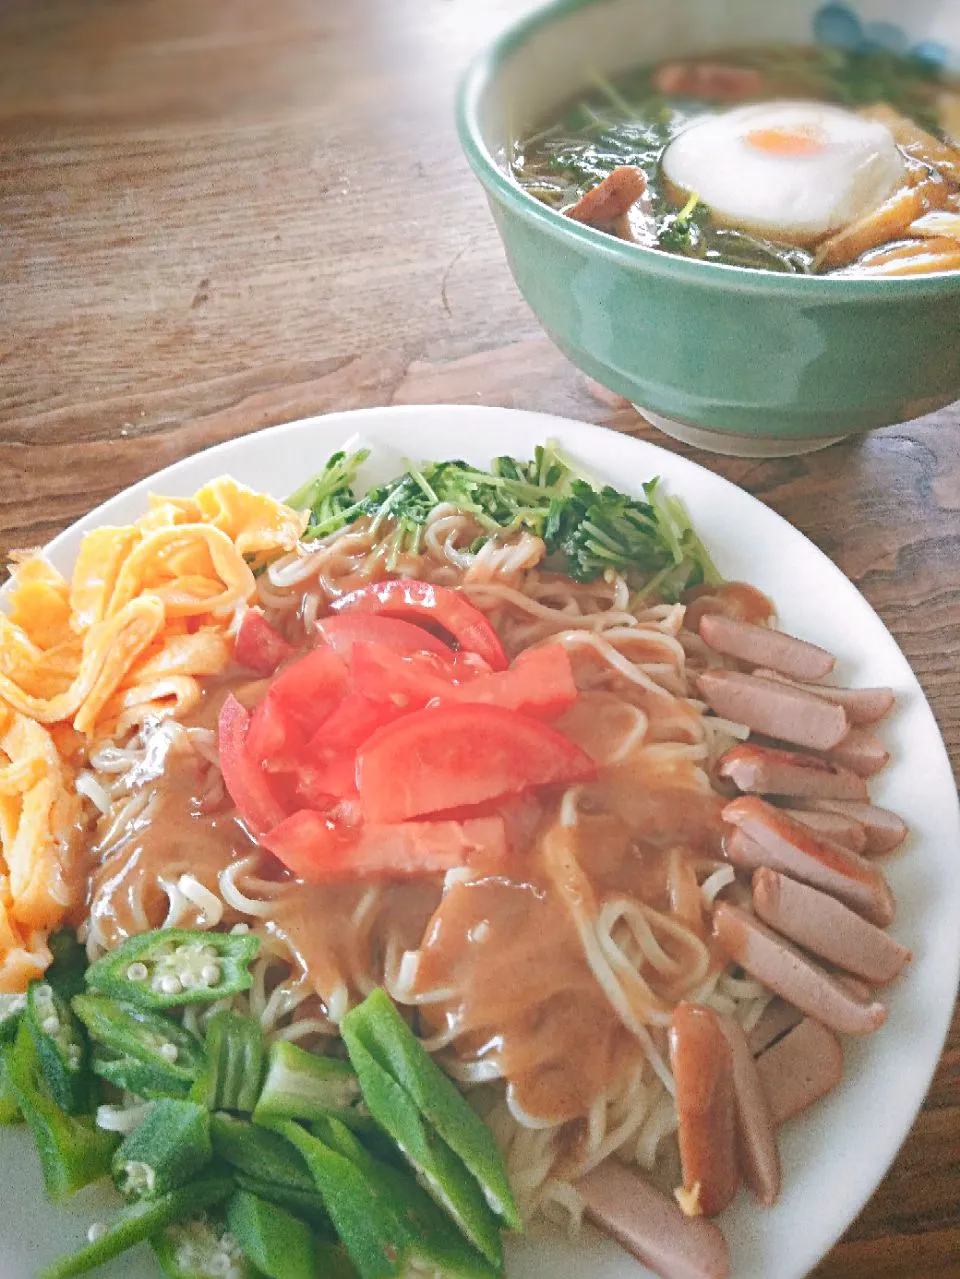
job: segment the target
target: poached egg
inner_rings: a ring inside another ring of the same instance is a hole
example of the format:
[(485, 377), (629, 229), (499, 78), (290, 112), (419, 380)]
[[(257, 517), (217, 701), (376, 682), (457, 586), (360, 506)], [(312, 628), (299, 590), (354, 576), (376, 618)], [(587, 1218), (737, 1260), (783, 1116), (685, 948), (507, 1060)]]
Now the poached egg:
[(870, 213), (904, 181), (904, 160), (887, 126), (839, 107), (813, 102), (768, 102), (742, 107), (696, 120), (673, 139), (662, 156), (663, 175), (681, 196), (694, 193), (710, 208), (716, 223), (795, 245), (812, 246)]

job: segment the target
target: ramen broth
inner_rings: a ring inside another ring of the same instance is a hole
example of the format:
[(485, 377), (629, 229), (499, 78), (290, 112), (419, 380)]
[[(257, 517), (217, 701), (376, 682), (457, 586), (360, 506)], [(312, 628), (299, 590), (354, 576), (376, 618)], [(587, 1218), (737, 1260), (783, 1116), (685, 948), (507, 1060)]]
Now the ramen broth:
[[(960, 88), (931, 63), (885, 51), (847, 52), (832, 47), (772, 46), (727, 51), (696, 60), (643, 66), (610, 84), (595, 76), (593, 88), (514, 143), (511, 167), (518, 184), (540, 201), (598, 229), (649, 248), (709, 262), (796, 274), (910, 274), (960, 268)], [(613, 173), (626, 169), (640, 171), (641, 180), (598, 189)]]

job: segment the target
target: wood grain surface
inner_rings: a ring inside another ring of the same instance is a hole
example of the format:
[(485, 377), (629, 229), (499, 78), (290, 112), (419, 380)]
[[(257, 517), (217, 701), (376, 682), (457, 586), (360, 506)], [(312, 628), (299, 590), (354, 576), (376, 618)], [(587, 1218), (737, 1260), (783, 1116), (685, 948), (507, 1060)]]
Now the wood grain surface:
[[(901, 645), (932, 702), (957, 772), (960, 759), (960, 414), (956, 408), (800, 459), (758, 462), (699, 456), (659, 436), (622, 401), (588, 382), (545, 339), (512, 283), (481, 191), (459, 152), (452, 120), (453, 87), (468, 58), (529, 2), (484, 0), (5, 0), (0, 17), (0, 550), (38, 544), (134, 480), (208, 445), (298, 416), (351, 407), (435, 401), (495, 404), (545, 410), (608, 425), (688, 454), (746, 488), (797, 526), (829, 554), (874, 605)], [(923, 1112), (893, 1168), (861, 1216), (815, 1273), (819, 1279), (960, 1278), (960, 1022), (957, 1018)]]

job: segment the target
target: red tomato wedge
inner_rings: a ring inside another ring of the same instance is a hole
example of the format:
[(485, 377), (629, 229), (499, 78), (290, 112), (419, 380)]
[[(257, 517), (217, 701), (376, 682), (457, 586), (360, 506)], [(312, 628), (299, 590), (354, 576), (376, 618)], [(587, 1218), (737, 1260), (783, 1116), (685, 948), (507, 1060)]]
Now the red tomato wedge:
[(597, 766), (579, 747), (555, 730), (523, 714), (495, 706), (473, 705), (432, 708), (416, 711), (377, 731), (359, 750), (357, 760), (357, 784), (366, 817), (369, 822), (397, 822), (520, 793), (533, 786), (584, 781), (596, 776)]
[(320, 726), (307, 744), (305, 750), (305, 758), (316, 760), (347, 751), (352, 757), (358, 747), (379, 728), (406, 712), (392, 700), (376, 701), (358, 692), (354, 692), (347, 695)]
[(357, 692), (377, 704), (395, 707), (402, 711), (419, 709), (432, 700), (453, 690), (458, 672), (463, 675), (463, 667), (458, 668), (429, 654), (399, 655), (375, 644), (357, 643), (353, 649), (350, 662), (353, 685)]
[(401, 879), (442, 873), (459, 865), (479, 863), (493, 870), (507, 857), (507, 846), (503, 821), (495, 816), (464, 821), (410, 822), (395, 824), (370, 824), (353, 829), (342, 829), (318, 812), (304, 809), (296, 812), (263, 837), (261, 842), (300, 878), (309, 882), (356, 880), (372, 877)]
[(355, 752), (348, 755), (335, 756), (318, 764), (306, 763), (297, 770), (296, 791), (302, 803), (308, 808), (324, 810), (328, 809), (338, 800), (357, 796), (355, 777)]
[(457, 591), (412, 579), (400, 579), (377, 583), (349, 594), (334, 602), (332, 608), (339, 615), (355, 612), (417, 620), (423, 623), (439, 626), (456, 640), (461, 649), (478, 654), (495, 670), (504, 670), (508, 664), (508, 659), (494, 628), (484, 615)]
[(455, 655), (449, 645), (423, 627), (402, 619), (357, 611), (326, 617), (316, 623), (317, 634), (344, 659), (349, 659), (354, 644), (358, 642), (373, 643), (398, 654), (409, 654), (419, 652), (430, 652), (450, 659)]
[(250, 715), (233, 695), (229, 694), (225, 700), (219, 716), (218, 729), (219, 758), (225, 785), (241, 816), (256, 834), (272, 829), (285, 819), (285, 811), (272, 791), (269, 779), (247, 748), (247, 740), (250, 724)]
[(272, 675), (280, 665), (294, 656), (296, 650), (266, 619), (259, 610), (251, 608), (243, 615), (235, 642), (235, 656), (237, 663), (259, 675)]
[(269, 691), (252, 712), (246, 743), (246, 752), (267, 772), (277, 771), (283, 765), (292, 769), (304, 745), (304, 735), (299, 726)]
[(283, 713), (291, 718), (304, 733), (312, 734), (331, 713), (348, 691), (348, 674), (346, 665), (338, 655), (326, 646), (313, 650), (299, 660), (284, 668), (271, 683), (267, 696), (275, 701)]
[(444, 690), (438, 696), (441, 705), (449, 702), (486, 704), (519, 711), (539, 718), (550, 719), (559, 715), (576, 701), (578, 692), (569, 655), (560, 644), (548, 644), (519, 654), (509, 669), (482, 676)]

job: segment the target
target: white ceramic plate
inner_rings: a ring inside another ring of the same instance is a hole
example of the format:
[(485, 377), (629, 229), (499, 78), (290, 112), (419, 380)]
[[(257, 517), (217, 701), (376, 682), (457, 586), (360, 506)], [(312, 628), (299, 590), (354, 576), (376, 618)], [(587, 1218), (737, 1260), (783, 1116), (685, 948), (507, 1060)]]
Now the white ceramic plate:
[[(842, 1087), (782, 1133), (784, 1192), (775, 1209), (763, 1211), (743, 1193), (721, 1222), (731, 1246), (733, 1279), (799, 1279), (826, 1253), (870, 1197), (915, 1119), (940, 1054), (956, 994), (960, 952), (960, 878), (956, 873), (960, 818), (949, 762), (932, 713), (906, 660), (876, 614), (839, 570), (799, 532), (748, 494), (710, 472), (655, 446), (561, 418), (492, 408), (435, 406), (375, 409), (310, 419), (244, 437), (185, 460), (117, 496), (53, 541), (48, 551), (59, 568), (68, 572), (84, 532), (101, 524), (125, 524), (144, 511), (148, 491), (185, 495), (222, 472), (281, 497), (295, 488), (354, 433), (374, 447), (370, 478), (385, 479), (398, 471), (401, 457), (444, 459), (458, 456), (484, 466), (498, 453), (530, 456), (535, 445), (554, 438), (598, 478), (638, 493), (641, 482), (659, 474), (684, 501), (725, 577), (746, 579), (774, 598), (784, 627), (839, 654), (839, 680), (895, 688), (898, 708), (882, 731), (894, 761), (873, 787), (874, 799), (904, 815), (912, 837), (886, 868), (900, 908), (893, 933), (915, 952), (912, 966), (890, 994), (888, 1024), (868, 1041), (845, 1041), (846, 1073)], [(102, 1190), (88, 1191), (63, 1209), (45, 1205), (35, 1153), (24, 1131), (0, 1131), (3, 1192), (0, 1196), (0, 1276), (27, 1279), (39, 1263), (78, 1244), (107, 1201)], [(510, 1279), (641, 1279), (645, 1272), (615, 1245), (591, 1233), (575, 1245), (558, 1238), (529, 1238), (510, 1248)], [(151, 1255), (141, 1248), (102, 1272), (127, 1279), (158, 1279)]]

